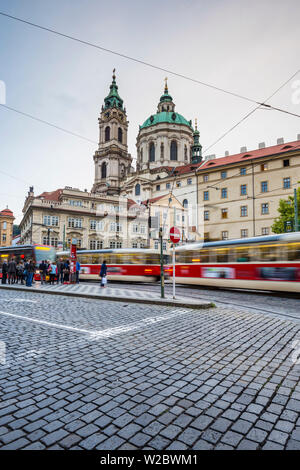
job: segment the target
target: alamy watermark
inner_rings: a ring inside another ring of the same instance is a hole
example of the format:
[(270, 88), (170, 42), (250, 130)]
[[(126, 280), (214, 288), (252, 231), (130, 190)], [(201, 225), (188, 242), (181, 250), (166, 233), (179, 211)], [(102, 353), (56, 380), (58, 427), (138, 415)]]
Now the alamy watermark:
[(0, 80), (0, 104), (6, 104), (6, 86), (4, 81)]

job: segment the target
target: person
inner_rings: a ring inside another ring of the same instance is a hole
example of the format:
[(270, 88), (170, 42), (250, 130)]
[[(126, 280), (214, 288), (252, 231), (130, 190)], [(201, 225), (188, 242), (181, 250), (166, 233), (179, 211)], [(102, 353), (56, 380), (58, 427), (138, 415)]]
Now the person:
[(7, 278), (8, 269), (8, 265), (5, 259), (2, 266), (2, 284), (6, 284)]
[(48, 268), (48, 262), (47, 264), (46, 260), (42, 260), (42, 261), (39, 266), (40, 274), (41, 285), (44, 284), (46, 284), (46, 279)]
[(10, 262), (8, 264), (8, 282), (9, 284), (13, 284), (15, 283), (16, 275), (16, 266), (17, 266), (15, 261), (13, 257)]
[(31, 258), (27, 266), (26, 271), (27, 271), (26, 284), (27, 287), (32, 287), (33, 275), (34, 277), (35, 270), (35, 266)]
[(49, 270), (50, 280), (50, 284), (54, 285), (55, 279), (57, 272), (57, 267), (55, 263), (54, 262), (50, 264)]
[(100, 274), (101, 280), (101, 287), (105, 287), (104, 278), (106, 278), (107, 273), (107, 269), (106, 260), (104, 260), (101, 266)]
[(64, 264), (63, 269), (64, 279), (63, 277), (64, 282), (69, 282), (70, 267), (69, 260), (66, 260)]
[(57, 264), (58, 272), (57, 284), (58, 283), (60, 282), (62, 285), (64, 281), (64, 263), (62, 258), (61, 257)]
[(80, 265), (80, 264), (78, 260), (76, 262), (76, 283), (79, 283)]
[(16, 269), (16, 281), (18, 284), (19, 280), (22, 285), (23, 281), (23, 275), (24, 267), (22, 262), (21, 261), (17, 264)]

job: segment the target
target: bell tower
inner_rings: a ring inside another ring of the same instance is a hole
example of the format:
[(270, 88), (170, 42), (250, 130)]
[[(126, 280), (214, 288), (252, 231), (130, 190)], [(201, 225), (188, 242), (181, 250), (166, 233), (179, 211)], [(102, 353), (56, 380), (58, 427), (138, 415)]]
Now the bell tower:
[(132, 159), (128, 151), (127, 141), (128, 125), (126, 109), (123, 105), (123, 101), (118, 94), (118, 88), (116, 81), (115, 69), (114, 68), (109, 94), (104, 100), (99, 119), (99, 142), (98, 149), (93, 156), (95, 167), (95, 178), (92, 192), (105, 193), (103, 194), (115, 195), (119, 194), (122, 182), (126, 178), (130, 172)]

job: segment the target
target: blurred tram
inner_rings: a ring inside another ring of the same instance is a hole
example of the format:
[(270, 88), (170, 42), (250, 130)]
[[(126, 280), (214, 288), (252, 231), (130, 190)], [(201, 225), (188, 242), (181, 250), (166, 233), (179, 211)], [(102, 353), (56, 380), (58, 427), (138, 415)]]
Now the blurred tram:
[[(54, 262), (56, 257), (56, 253), (55, 248), (51, 246), (35, 244), (29, 245), (16, 245), (12, 246), (0, 247), (0, 277), (2, 277), (2, 266), (4, 261), (8, 262), (14, 259), (17, 264), (21, 262), (25, 263), (31, 259), (34, 263), (37, 269), (42, 260), (47, 260), (50, 262)], [(35, 278), (36, 280), (40, 279), (39, 273), (38, 269), (35, 274)]]
[[(214, 286), (222, 288), (235, 288), (293, 292), (300, 293), (300, 232), (293, 233), (222, 241), (189, 244), (176, 247), (176, 283), (209, 286)], [(169, 273), (172, 274), (172, 268)]]
[[(106, 259), (107, 267), (107, 279), (115, 281), (140, 282), (154, 282), (160, 280), (160, 254), (157, 250), (147, 249), (123, 249), (118, 249), (82, 250), (77, 250), (77, 258), (81, 266), (80, 271), (80, 280), (98, 280), (102, 262)], [(68, 259), (70, 255), (69, 251), (57, 252), (57, 259)], [(164, 263), (167, 264), (168, 258), (164, 254)], [(167, 265), (166, 267), (167, 274)]]

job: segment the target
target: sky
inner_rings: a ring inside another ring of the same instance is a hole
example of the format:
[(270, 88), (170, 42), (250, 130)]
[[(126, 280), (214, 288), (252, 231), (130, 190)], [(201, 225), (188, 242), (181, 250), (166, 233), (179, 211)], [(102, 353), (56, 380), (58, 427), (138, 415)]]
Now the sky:
[[(188, 120), (197, 118), (204, 155), (213, 154), (221, 158), (228, 150), (230, 154), (239, 153), (241, 147), (246, 146), (248, 150), (257, 148), (260, 141), (275, 146), (277, 138), (283, 137), (286, 142), (296, 140), (300, 130), (300, 119), (274, 110), (258, 110), (213, 147), (206, 149), (254, 108), (255, 104), (136, 62), (80, 44), (0, 15), (0, 82), (6, 86), (6, 105), (77, 133), (96, 143), (89, 142), (30, 119), (0, 106), (0, 211), (7, 206), (14, 212), (18, 224), (21, 220), (24, 201), (30, 185), (34, 186), (35, 195), (67, 186), (90, 190), (93, 184), (94, 172), (93, 153), (97, 149), (98, 133), (98, 119), (104, 98), (108, 94), (113, 68), (116, 68), (117, 83), (126, 108), (129, 122), (128, 145), (132, 157), (136, 158), (136, 139), (139, 126), (157, 110), (157, 104), (164, 88), (164, 77), (168, 77), (169, 91), (176, 105), (176, 110)], [(158, 66), (259, 101), (265, 100), (299, 69), (300, 17), (300, 2), (296, 0), (174, 0), (115, 0), (111, 2), (99, 0), (0, 0), (0, 11), (4, 12)], [(267, 103), (300, 115), (300, 73)]]

